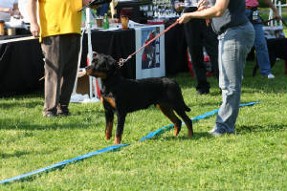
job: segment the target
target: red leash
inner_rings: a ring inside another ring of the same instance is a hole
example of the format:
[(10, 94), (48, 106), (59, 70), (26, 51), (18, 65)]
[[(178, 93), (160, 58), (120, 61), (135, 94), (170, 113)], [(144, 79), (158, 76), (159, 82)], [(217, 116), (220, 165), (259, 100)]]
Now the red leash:
[(133, 57), (131, 56), (133, 56), (143, 49), (150, 44), (155, 40), (161, 36), (172, 28), (178, 24), (178, 21), (175, 21), (174, 23), (165, 29), (165, 30), (158, 34), (152, 39), (146, 43), (140, 48), (128, 56), (126, 59), (120, 58), (118, 62), (119, 67), (122, 67), (124, 64), (125, 63)]

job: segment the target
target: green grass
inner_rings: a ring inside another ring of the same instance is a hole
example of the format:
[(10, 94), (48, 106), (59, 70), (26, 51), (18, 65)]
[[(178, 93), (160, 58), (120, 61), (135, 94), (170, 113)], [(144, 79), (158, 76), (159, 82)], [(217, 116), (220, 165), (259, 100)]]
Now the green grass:
[[(265, 79), (258, 75), (252, 78), (251, 73), (254, 62), (249, 62), (246, 66), (242, 92), (242, 102), (260, 101), (260, 103), (250, 107), (241, 108), (237, 122), (236, 135), (225, 136), (216, 138), (212, 137), (207, 133), (213, 126), (215, 122), (215, 116), (194, 123), (195, 134), (192, 140), (187, 139), (187, 130), (184, 125), (179, 137), (174, 138), (172, 130), (145, 142), (137, 142), (140, 138), (157, 129), (171, 123), (154, 107), (128, 115), (124, 132), (123, 143), (130, 143), (131, 145), (115, 152), (104, 153), (74, 164), (68, 165), (64, 168), (35, 176), (28, 179), (0, 186), (0, 190), (96, 190), (164, 190), (267, 190), (287, 190), (287, 91), (286, 75), (284, 75), (284, 63), (280, 61), (272, 68), (276, 77), (273, 81)], [(55, 163), (107, 147), (113, 144), (113, 140), (107, 142), (104, 138), (104, 119), (103, 108), (100, 103), (78, 104), (71, 104), (70, 108), (72, 113), (71, 117), (63, 118), (47, 119), (42, 117), (43, 97), (42, 92), (33, 94), (0, 99), (0, 142), (1, 146), (0, 155), (0, 180), (12, 177), (51, 165)], [(212, 87), (210, 95), (197, 95), (194, 88), (195, 82), (188, 73), (182, 73), (172, 77), (176, 79), (182, 88), (185, 100), (192, 109), (188, 116), (194, 117), (219, 107), (221, 100), (216, 79), (209, 78)]]

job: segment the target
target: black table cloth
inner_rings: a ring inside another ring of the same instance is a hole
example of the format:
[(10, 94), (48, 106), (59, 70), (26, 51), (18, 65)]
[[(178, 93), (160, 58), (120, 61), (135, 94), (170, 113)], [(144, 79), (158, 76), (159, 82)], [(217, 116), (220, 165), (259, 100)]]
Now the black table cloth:
[[(0, 96), (6, 96), (19, 94), (26, 93), (37, 90), (43, 86), (43, 81), (38, 80), (43, 77), (44, 73), (44, 65), (42, 53), (39, 42), (35, 39), (26, 41), (9, 43), (0, 45)], [(1, 36), (0, 40), (3, 40), (11, 38), (15, 38), (15, 36)], [(17, 37), (22, 37), (18, 35)]]
[[(42, 52), (38, 40), (25, 40), (27, 41), (9, 43), (0, 45), (0, 96), (6, 96), (26, 93), (43, 88), (43, 84), (44, 80), (40, 81), (38, 80), (44, 76), (44, 65)], [(129, 29), (127, 30), (104, 31), (92, 30), (92, 46), (94, 51), (110, 55), (117, 60), (120, 58), (125, 58), (135, 51), (135, 29)], [(187, 67), (186, 46), (183, 28), (183, 25), (177, 25), (165, 34), (165, 53), (166, 75), (173, 75), (179, 72), (188, 71)], [(134, 56), (130, 61), (126, 62), (121, 71), (124, 76), (128, 78), (135, 78), (135, 69), (136, 65)], [(85, 34), (83, 38), (83, 46), (81, 63), (81, 67), (86, 67), (86, 59), (88, 50), (87, 47), (87, 35)], [(18, 35), (16, 36), (4, 36), (0, 37), (0, 40), (4, 40), (9, 38), (22, 37)], [(174, 19), (166, 23), (166, 27), (174, 22)]]
[[(127, 30), (104, 31), (93, 30), (91, 34), (92, 44), (93, 51), (110, 55), (115, 59), (118, 60), (121, 58), (125, 58), (134, 51), (135, 51), (135, 32), (132, 28)], [(121, 70), (122, 73), (125, 77), (134, 79), (135, 77), (135, 59), (134, 56), (131, 60), (125, 63)], [(87, 65), (86, 61), (88, 52), (88, 48), (87, 35), (85, 34), (83, 38), (83, 46), (82, 52), (81, 67), (85, 67)]]

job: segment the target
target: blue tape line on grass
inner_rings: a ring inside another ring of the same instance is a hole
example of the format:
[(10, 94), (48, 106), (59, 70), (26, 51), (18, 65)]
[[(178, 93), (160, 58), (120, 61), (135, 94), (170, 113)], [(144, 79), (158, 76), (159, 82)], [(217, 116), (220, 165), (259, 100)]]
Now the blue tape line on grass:
[(19, 180), (24, 179), (29, 177), (40, 173), (47, 172), (61, 168), (68, 164), (77, 162), (93, 156), (101, 154), (107, 152), (114, 151), (123, 147), (125, 147), (129, 145), (130, 144), (120, 144), (118, 145), (114, 145), (92, 152), (67, 160), (62, 161), (54, 164), (47, 167), (38, 169), (34, 171), (27, 173), (11, 178), (0, 181), (0, 184), (10, 183), (10, 182)]
[[(165, 126), (155, 131), (151, 132), (146, 136), (141, 138), (140, 141), (141, 142), (154, 137), (162, 134), (167, 131), (171, 130), (174, 126), (175, 125), (172, 124)], [(193, 120), (191, 121), (195, 122), (212, 116), (216, 114), (217, 114), (219, 109), (215, 109), (215, 110), (210, 111), (198, 116), (197, 116), (191, 119)], [(252, 106), (259, 102), (248, 102), (250, 103), (240, 104), (240, 107), (248, 106)]]
[[(42, 168), (11, 178), (0, 181), (0, 184), (4, 184), (9, 183), (31, 177), (31, 176), (45, 172), (47, 172), (62, 168), (63, 167), (68, 164), (74, 163), (91, 157), (97, 155), (107, 152), (114, 151), (123, 147), (125, 147), (129, 145), (130, 144), (120, 144), (116, 145), (113, 145), (99, 150), (82, 155), (77, 157), (59, 162), (54, 164), (47, 167)], [(140, 139), (140, 142), (150, 139), (172, 129), (174, 124), (170, 124), (150, 133), (146, 136)], [(193, 121), (198, 121), (205, 118), (210, 117), (214, 115), (218, 112), (218, 108), (209, 112), (207, 112), (201, 115), (192, 118)], [(251, 106), (259, 102), (250, 102), (245, 104), (240, 104), (240, 107), (247, 106)]]

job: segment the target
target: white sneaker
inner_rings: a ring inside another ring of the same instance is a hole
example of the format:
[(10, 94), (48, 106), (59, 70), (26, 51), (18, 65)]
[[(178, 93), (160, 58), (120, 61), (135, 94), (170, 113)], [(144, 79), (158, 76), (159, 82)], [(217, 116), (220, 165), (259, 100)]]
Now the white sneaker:
[(276, 77), (271, 73), (267, 75), (267, 78), (270, 79), (274, 79)]

